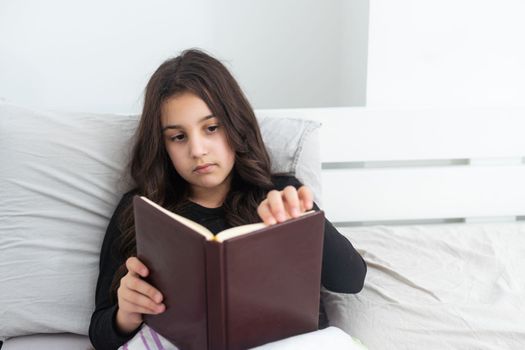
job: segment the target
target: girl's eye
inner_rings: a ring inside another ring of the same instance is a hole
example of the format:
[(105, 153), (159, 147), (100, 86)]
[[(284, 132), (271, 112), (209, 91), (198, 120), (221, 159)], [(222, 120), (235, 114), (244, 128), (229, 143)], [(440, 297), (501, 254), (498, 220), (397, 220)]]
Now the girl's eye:
[(217, 130), (219, 127), (219, 125), (210, 125), (212, 126), (208, 126), (207, 128), (209, 132), (213, 132), (217, 131)]
[(185, 137), (184, 134), (179, 134), (175, 135), (169, 138), (173, 141), (178, 142), (183, 141)]

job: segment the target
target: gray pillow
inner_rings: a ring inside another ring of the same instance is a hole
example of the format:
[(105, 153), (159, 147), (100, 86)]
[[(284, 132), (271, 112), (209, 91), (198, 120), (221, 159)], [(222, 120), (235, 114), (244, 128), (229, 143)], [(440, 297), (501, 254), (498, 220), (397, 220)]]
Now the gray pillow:
[(258, 116), (259, 124), (261, 128), (261, 132), (272, 161), (272, 173), (283, 172), (295, 175), (302, 183), (307, 185), (313, 190), (315, 202), (321, 207), (322, 196), (321, 181), (321, 166), (319, 136), (320, 122), (310, 120), (287, 118), (281, 118)]
[[(39, 111), (19, 107), (0, 102), (0, 329), (0, 340), (10, 337), (38, 333), (58, 333), (67, 332), (87, 335), (90, 317), (94, 307), (94, 297), (101, 243), (110, 217), (127, 185), (122, 176), (130, 146), (129, 140), (137, 124), (137, 116)], [(264, 119), (260, 122), (271, 158), (274, 162), (274, 171), (295, 173), (300, 180), (314, 188), (316, 200), (320, 200), (318, 189), (320, 170), (318, 140), (319, 123), (284, 118), (279, 120)]]

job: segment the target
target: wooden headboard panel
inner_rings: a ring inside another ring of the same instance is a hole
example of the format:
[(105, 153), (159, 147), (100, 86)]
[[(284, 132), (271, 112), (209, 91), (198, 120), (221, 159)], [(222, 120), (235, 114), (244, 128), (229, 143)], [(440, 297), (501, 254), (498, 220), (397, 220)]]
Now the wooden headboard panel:
[(267, 116), (310, 119), (322, 122), (321, 135), (321, 146), (323, 197), (324, 208), (329, 219), (339, 225), (377, 223), (455, 221), (494, 221), (523, 219), (525, 212), (525, 109), (411, 109), (395, 110), (345, 107), (333, 108), (264, 110), (256, 111)]

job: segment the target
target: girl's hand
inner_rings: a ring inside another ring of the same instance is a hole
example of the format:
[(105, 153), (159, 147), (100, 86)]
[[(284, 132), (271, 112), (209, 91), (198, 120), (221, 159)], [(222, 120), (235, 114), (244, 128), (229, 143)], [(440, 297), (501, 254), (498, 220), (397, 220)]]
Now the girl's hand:
[(120, 285), (117, 291), (118, 299), (118, 309), (116, 317), (117, 326), (122, 333), (130, 333), (137, 329), (142, 324), (143, 320), (142, 314), (158, 314), (164, 312), (166, 306), (161, 303), (163, 299), (162, 294), (155, 288), (139, 277), (146, 277), (149, 272), (146, 266), (137, 257), (129, 257), (126, 262), (126, 266), (129, 272), (120, 280)]
[(308, 210), (311, 210), (313, 206), (313, 195), (310, 189), (306, 186), (302, 186), (297, 190), (292, 186), (288, 186), (281, 191), (273, 190), (268, 193), (266, 198), (260, 204), (257, 210), (258, 214), (265, 224), (272, 225), (278, 222), (283, 222), (291, 218), (297, 217), (302, 213)]

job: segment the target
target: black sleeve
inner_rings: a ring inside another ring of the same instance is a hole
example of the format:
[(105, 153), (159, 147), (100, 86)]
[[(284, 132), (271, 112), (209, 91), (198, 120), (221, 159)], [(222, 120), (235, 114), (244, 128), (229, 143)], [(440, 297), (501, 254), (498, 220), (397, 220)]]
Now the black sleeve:
[[(321, 281), (323, 286), (331, 291), (339, 293), (358, 293), (363, 287), (367, 269), (365, 261), (355, 249), (349, 240), (344, 236), (325, 218), (325, 223), (323, 251)], [(303, 185), (294, 176), (278, 176), (273, 178), (276, 189), (281, 190), (286, 186), (291, 185), (297, 188)], [(320, 208), (314, 202), (314, 210), (320, 210)]]
[[(321, 280), (324, 287), (331, 291), (339, 293), (357, 293), (362, 290), (367, 270), (366, 263), (347, 238), (338, 232), (336, 228), (331, 224), (329, 220), (325, 219), (324, 241)], [(318, 206), (314, 202), (314, 210), (320, 210)]]
[(128, 192), (121, 200), (116, 209), (109, 223), (101, 249), (99, 268), (99, 274), (96, 288), (95, 303), (95, 310), (92, 315), (89, 330), (89, 337), (92, 344), (97, 350), (115, 350), (133, 337), (138, 331), (138, 329), (130, 334), (123, 334), (119, 332), (116, 326), (115, 319), (118, 306), (116, 301), (112, 302), (110, 295), (110, 288), (113, 277), (118, 267), (124, 263), (124, 259), (118, 252), (115, 245), (116, 244), (121, 232), (117, 223), (117, 219), (122, 211), (130, 202), (133, 196)]

